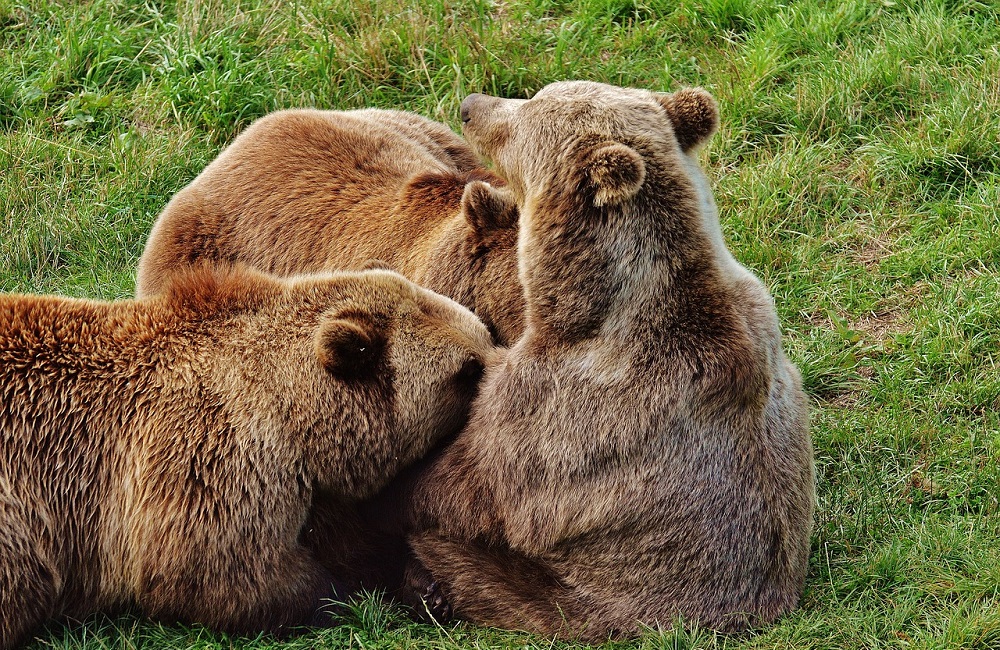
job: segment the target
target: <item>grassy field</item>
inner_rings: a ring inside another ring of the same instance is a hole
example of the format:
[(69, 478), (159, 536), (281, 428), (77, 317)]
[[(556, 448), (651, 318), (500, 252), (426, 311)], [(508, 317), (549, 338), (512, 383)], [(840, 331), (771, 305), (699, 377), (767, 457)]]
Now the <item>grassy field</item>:
[[(803, 373), (812, 404), (819, 498), (808, 582), (800, 610), (754, 636), (732, 639), (697, 630), (659, 630), (617, 648), (1000, 648), (1000, 128), (1000, 4), (946, 0), (819, 1), (505, 0), (182, 0), (62, 2), (0, 0), (0, 290), (120, 298), (133, 293), (135, 265), (151, 223), (163, 205), (251, 120), (277, 108), (378, 106), (412, 110), (457, 126), (458, 104), (469, 91), (523, 98), (554, 79), (582, 78), (664, 90), (697, 83), (719, 99), (723, 126), (704, 154), (732, 252), (772, 288), (786, 337), (786, 348)], [(367, 601), (341, 627), (295, 638), (288, 647), (562, 648), (547, 639), (469, 626), (425, 627)], [(68, 627), (52, 626), (38, 639), (37, 648), (275, 647), (276, 641), (227, 638), (204, 631), (101, 616)]]

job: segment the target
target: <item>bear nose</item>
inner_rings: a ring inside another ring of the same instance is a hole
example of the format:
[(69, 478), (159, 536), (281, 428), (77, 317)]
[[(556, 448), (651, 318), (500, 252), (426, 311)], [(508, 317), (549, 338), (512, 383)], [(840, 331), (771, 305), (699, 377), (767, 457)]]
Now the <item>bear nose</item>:
[(478, 100), (484, 96), (478, 93), (473, 93), (465, 98), (460, 105), (460, 117), (463, 124), (468, 122), (471, 118), (470, 114), (473, 104), (477, 102)]

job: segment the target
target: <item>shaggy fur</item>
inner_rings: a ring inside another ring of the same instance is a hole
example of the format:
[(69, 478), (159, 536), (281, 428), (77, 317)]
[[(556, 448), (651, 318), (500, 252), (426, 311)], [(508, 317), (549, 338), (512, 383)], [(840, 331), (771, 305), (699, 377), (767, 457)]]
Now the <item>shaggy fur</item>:
[(488, 369), (466, 429), (418, 475), (410, 494), (411, 545), (423, 566), (411, 571), (413, 589), (446, 614), (445, 599), (459, 617), (485, 624), (593, 640), (638, 633), (642, 626), (671, 626), (678, 618), (729, 633), (764, 624), (796, 607), (806, 574), (814, 496), (813, 466), (805, 400), (798, 373), (783, 354), (773, 301), (760, 281), (735, 261), (724, 246), (709, 186), (692, 150), (717, 129), (717, 108), (711, 96), (698, 88), (663, 94), (585, 82), (560, 82), (545, 87), (531, 100), (506, 100), (473, 94), (461, 106), (465, 135), (476, 151), (493, 161), (520, 205), (520, 278), (526, 294), (526, 332), (502, 360)]
[(158, 293), (171, 272), (199, 260), (238, 261), (278, 275), (338, 269), (357, 269), (376, 258), (420, 284), (450, 297), (477, 313), (501, 343), (514, 342), (523, 330), (523, 299), (516, 272), (516, 204), (497, 186), (503, 181), (481, 167), (465, 142), (445, 125), (405, 112), (368, 109), (355, 111), (286, 110), (266, 116), (248, 128), (188, 186), (172, 199), (154, 225), (138, 269), (137, 296)]
[(195, 268), (175, 275), (160, 295), (146, 300), (109, 303), (53, 297), (0, 295), (0, 649), (18, 646), (45, 620), (134, 604), (156, 619), (196, 622), (229, 632), (274, 632), (305, 623), (323, 623), (323, 599), (344, 597), (356, 580), (348, 568), (368, 551), (351, 547), (354, 503), (375, 493), (396, 473), (463, 425), (486, 356), (493, 350), (487, 330), (469, 311), (388, 271), (346, 273), (278, 280), (246, 269)]

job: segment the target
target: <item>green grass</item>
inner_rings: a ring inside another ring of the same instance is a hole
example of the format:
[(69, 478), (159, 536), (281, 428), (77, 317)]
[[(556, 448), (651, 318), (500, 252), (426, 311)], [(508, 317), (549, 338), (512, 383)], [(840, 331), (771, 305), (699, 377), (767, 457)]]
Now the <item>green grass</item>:
[[(57, 2), (0, 0), (0, 290), (117, 298), (132, 294), (135, 265), (155, 214), (252, 119), (282, 107), (350, 108), (376, 106), (413, 110), (456, 126), (459, 101), (470, 91), (525, 97), (554, 79), (583, 78), (664, 90), (697, 83), (710, 89), (720, 101), (723, 126), (704, 154), (733, 254), (762, 277), (775, 296), (790, 355), (801, 369), (812, 401), (819, 498), (808, 584), (800, 610), (754, 636), (730, 639), (702, 631), (664, 630), (615, 648), (1000, 648), (1000, 110), (1000, 6), (995, 2), (902, 0), (830, 2), (610, 0), (455, 1), (445, 0), (230, 0)], [(287, 641), (293, 647), (562, 648), (546, 639), (470, 626), (424, 627), (369, 602), (356, 607), (343, 626)], [(80, 624), (49, 627), (36, 647), (275, 647), (273, 639), (231, 639), (202, 630), (156, 625), (134, 617), (94, 617)]]

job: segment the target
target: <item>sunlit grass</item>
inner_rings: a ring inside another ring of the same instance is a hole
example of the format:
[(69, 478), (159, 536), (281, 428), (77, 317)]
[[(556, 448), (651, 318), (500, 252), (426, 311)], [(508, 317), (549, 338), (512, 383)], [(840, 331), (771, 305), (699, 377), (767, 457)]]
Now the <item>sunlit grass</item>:
[[(375, 106), (409, 109), (457, 126), (458, 104), (469, 91), (523, 98), (554, 79), (583, 78), (663, 90), (702, 84), (719, 98), (723, 126), (704, 154), (731, 249), (773, 290), (791, 358), (800, 366), (812, 401), (819, 499), (808, 583), (801, 610), (754, 636), (728, 639), (700, 630), (667, 629), (615, 648), (1000, 648), (1000, 271), (1000, 12), (996, 3), (952, 1), (795, 2), (618, 0), (445, 1), (389, 0), (226, 0), (57, 2), (0, 0), (0, 290), (115, 298), (129, 296), (147, 231), (161, 207), (249, 122), (271, 110), (293, 106), (344, 108)], [(280, 642), (295, 647), (553, 647), (547, 639), (462, 625), (441, 628), (418, 625), (369, 601), (352, 609), (342, 626)], [(49, 627), (37, 647), (275, 647), (275, 639), (238, 639), (126, 617), (95, 616), (79, 624)]]

